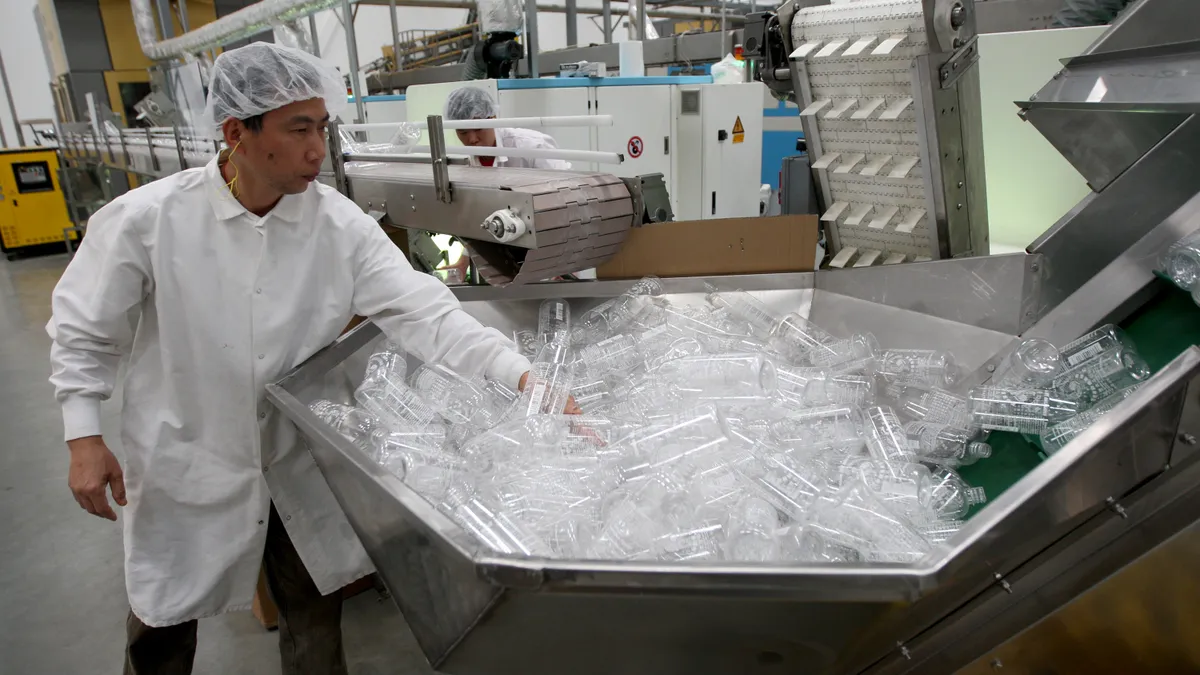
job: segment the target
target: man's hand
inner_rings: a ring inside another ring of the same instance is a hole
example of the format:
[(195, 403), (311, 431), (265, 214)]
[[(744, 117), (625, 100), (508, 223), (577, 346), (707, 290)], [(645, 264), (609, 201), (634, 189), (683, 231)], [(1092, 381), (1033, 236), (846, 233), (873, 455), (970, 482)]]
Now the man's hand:
[[(582, 411), (575, 401), (573, 396), (569, 396), (565, 405), (563, 412), (563, 414), (572, 415), (578, 415), (582, 414)], [(530, 372), (526, 372), (519, 380), (518, 389), (521, 393), (525, 390)]]
[(91, 514), (115, 521), (117, 517), (107, 499), (105, 488), (110, 487), (114, 501), (121, 506), (125, 506), (127, 502), (122, 470), (116, 458), (99, 435), (67, 441), (71, 456), (68, 483), (78, 504)]

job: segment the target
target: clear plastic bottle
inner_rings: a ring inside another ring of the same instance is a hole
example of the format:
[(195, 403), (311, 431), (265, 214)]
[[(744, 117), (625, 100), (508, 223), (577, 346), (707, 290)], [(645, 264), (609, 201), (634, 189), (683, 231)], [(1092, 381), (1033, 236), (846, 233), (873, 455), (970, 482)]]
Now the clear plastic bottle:
[(848, 485), (829, 498), (820, 500), (802, 522), (803, 527), (815, 529), (829, 541), (859, 551), (864, 561), (877, 562), (911, 563), (917, 561), (930, 551), (930, 544), (907, 518), (890, 508), (868, 487), (859, 480)]
[(474, 494), (467, 490), (455, 487), (450, 489), (445, 498), (444, 506), (454, 520), (484, 544), (499, 553), (513, 555), (535, 556), (548, 555), (549, 547), (524, 525), (505, 514), (486, 505)]
[(1029, 338), (1023, 340), (1007, 355), (994, 372), (992, 378), (993, 386), (1007, 386), (1039, 388), (1049, 386), (1053, 379), (1064, 370), (1065, 365), (1058, 349), (1049, 341), (1039, 338)]
[(875, 388), (875, 378), (861, 375), (841, 375), (825, 374), (807, 381), (801, 398), (808, 406), (828, 405), (862, 406), (874, 400)]
[(847, 406), (824, 406), (794, 413), (783, 419), (772, 423), (770, 427), (772, 435), (781, 446), (790, 448), (833, 449), (853, 450), (861, 448), (867, 436), (866, 426), (858, 409)]
[(811, 351), (838, 341), (836, 337), (821, 328), (798, 313), (789, 313), (777, 325), (773, 335), (798, 359), (807, 359), (807, 354)]
[(369, 450), (373, 433), (381, 427), (380, 420), (363, 409), (336, 403), (328, 400), (320, 399), (310, 404), (310, 410), (321, 420), (362, 449)]
[(905, 425), (904, 430), (910, 449), (914, 450), (922, 461), (950, 466), (963, 466), (973, 464), (980, 459), (990, 457), (992, 452), (990, 445), (974, 439), (979, 435), (970, 429), (953, 427), (948, 425), (915, 420)]
[(1088, 410), (1056, 424), (1043, 431), (1040, 435), (1041, 444), (1044, 451), (1048, 454), (1054, 454), (1077, 436), (1090, 427), (1102, 416), (1113, 409), (1132, 394), (1137, 391), (1140, 385), (1134, 385), (1121, 390), (1110, 395)]
[(471, 424), (482, 430), (490, 427), (499, 422), (499, 411), (493, 408), (489, 399), (482, 387), (440, 364), (426, 364), (421, 365), (413, 372), (410, 383), (412, 388), (427, 402), (439, 411), (440, 415), (453, 424)]
[(973, 505), (984, 503), (987, 498), (983, 487), (971, 487), (952, 469), (945, 467), (938, 467), (931, 472), (932, 486), (930, 492), (930, 507), (935, 516), (934, 520), (959, 520), (964, 518)]
[(776, 390), (776, 367), (770, 360), (761, 354), (718, 354), (681, 358), (664, 363), (655, 370), (653, 374), (689, 392), (702, 393), (769, 395)]
[(613, 400), (612, 388), (606, 379), (602, 378), (580, 376), (579, 370), (577, 370), (570, 393), (579, 407), (585, 411), (603, 406)]
[(826, 378), (830, 371), (813, 367), (801, 367), (782, 365), (776, 365), (777, 391), (788, 396), (789, 400), (802, 401), (807, 387), (810, 381)]
[(966, 523), (961, 520), (938, 520), (926, 523), (918, 527), (918, 531), (932, 544), (939, 544), (945, 542), (957, 533)]
[(1025, 389), (990, 387), (980, 387), (971, 390), (968, 396), (973, 425), (986, 429), (1035, 434), (1076, 414), (1080, 410), (1077, 402), (1060, 398), (1048, 389)]
[(889, 349), (882, 352), (878, 358), (878, 373), (890, 379), (902, 382), (935, 387), (952, 387), (959, 375), (959, 369), (953, 357), (949, 352), (938, 350), (912, 349)]
[(877, 359), (879, 348), (878, 342), (872, 334), (862, 333), (849, 338), (821, 345), (810, 350), (808, 355), (810, 363), (816, 367), (827, 368), (851, 362), (872, 362)]
[(557, 338), (560, 333), (569, 334), (571, 327), (571, 317), (570, 306), (566, 300), (559, 298), (543, 300), (539, 308), (537, 339), (543, 343), (548, 343)]
[(897, 400), (903, 413), (913, 419), (933, 423), (941, 423), (963, 428), (975, 426), (970, 415), (968, 399), (937, 387), (901, 386), (898, 391)]
[(892, 408), (888, 406), (877, 406), (866, 409), (867, 433), (867, 445), (870, 452), (875, 458), (885, 461), (910, 462), (914, 459), (916, 453), (910, 448), (902, 426)]
[(810, 457), (802, 459), (793, 454), (778, 452), (760, 452), (756, 454), (757, 463), (741, 466), (738, 470), (752, 491), (776, 509), (794, 519), (800, 519), (822, 493), (827, 468), (816, 458)]
[(659, 422), (641, 427), (622, 440), (620, 444), (629, 447), (632, 451), (651, 457), (653, 468), (659, 469), (693, 457), (699, 453), (713, 453), (723, 445), (731, 443), (727, 426), (714, 405), (704, 405)]
[(1051, 388), (1058, 396), (1079, 402), (1081, 409), (1088, 409), (1105, 398), (1127, 387), (1141, 383), (1150, 377), (1151, 371), (1147, 363), (1133, 350), (1121, 347), (1103, 352), (1085, 360), (1070, 368), (1055, 378)]
[(726, 557), (730, 560), (745, 562), (769, 562), (779, 559), (780, 547), (780, 539), (777, 533), (778, 527), (778, 517), (775, 508), (768, 502), (758, 498), (750, 497), (739, 503), (731, 515), (727, 526), (728, 532), (725, 548)]
[(406, 377), (407, 361), (407, 354), (398, 342), (390, 340), (384, 340), (369, 358), (363, 380), (363, 384), (385, 377), (391, 377), (402, 381)]
[(780, 317), (754, 296), (744, 291), (737, 290), (722, 292), (711, 292), (706, 296), (707, 300), (714, 308), (723, 309), (742, 320), (754, 336), (764, 340), (770, 337), (780, 322)]
[(564, 340), (546, 344), (532, 363), (529, 376), (524, 389), (515, 405), (516, 415), (520, 416), (541, 415), (557, 415), (562, 413), (569, 397), (575, 370), (571, 357), (571, 350), (568, 341)]
[(1162, 257), (1161, 266), (1164, 273), (1176, 284), (1182, 288), (1190, 290), (1196, 287), (1200, 280), (1200, 248), (1197, 244), (1200, 238), (1193, 234), (1178, 241), (1170, 246)]
[(602, 341), (579, 348), (577, 358), (587, 374), (592, 377), (602, 376), (614, 372), (628, 371), (643, 362), (643, 357), (639, 349), (637, 340), (630, 334), (617, 334)]
[(1059, 349), (1061, 357), (1068, 369), (1076, 367), (1085, 361), (1106, 352), (1120, 348), (1136, 351), (1136, 347), (1130, 338), (1119, 328), (1111, 324), (1106, 324), (1082, 336)]
[(385, 425), (396, 430), (427, 425), (437, 417), (437, 411), (406, 384), (403, 380), (393, 375), (389, 375), (372, 380), (370, 384), (360, 387), (355, 393), (355, 398), (364, 409), (381, 420)]
[(861, 561), (861, 555), (857, 549), (829, 540), (817, 527), (794, 524), (788, 528), (783, 537), (781, 554), (788, 560), (795, 562), (830, 563), (856, 563)]
[(526, 330), (515, 331), (513, 335), (513, 340), (517, 347), (519, 352), (524, 356), (531, 359), (535, 357), (545, 343), (544, 341), (540, 340), (537, 334), (532, 331)]
[(653, 547), (657, 558), (667, 560), (693, 562), (719, 560), (722, 554), (722, 544), (724, 540), (723, 526), (717, 517), (700, 517), (686, 519), (684, 523), (677, 523), (667, 532), (654, 538)]

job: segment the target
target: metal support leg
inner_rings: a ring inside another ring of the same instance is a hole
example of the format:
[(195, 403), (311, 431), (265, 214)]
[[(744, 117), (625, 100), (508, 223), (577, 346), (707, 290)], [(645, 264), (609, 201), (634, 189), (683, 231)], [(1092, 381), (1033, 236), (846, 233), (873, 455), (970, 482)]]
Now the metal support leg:
[(178, 0), (176, 4), (177, 14), (180, 21), (181, 28), (183, 33), (186, 33), (190, 31), (187, 9), (186, 5), (188, 0)]
[(565, 4), (566, 38), (567, 47), (574, 47), (578, 45), (578, 27), (577, 0), (566, 0)]
[(156, 4), (162, 37), (164, 39), (168, 39), (174, 36), (172, 16), (170, 6), (170, 0), (157, 0)]
[(352, 93), (355, 100), (356, 113), (355, 122), (363, 124), (366, 120), (365, 109), (359, 79), (359, 63), (354, 25), (354, 16), (350, 0), (342, 0), (342, 6), (348, 57), (349, 61), (349, 73)]
[(160, 168), (158, 159), (154, 152), (154, 148), (151, 135), (151, 130), (148, 128), (145, 129), (145, 135), (148, 147), (152, 168), (156, 176), (160, 173)]
[(320, 50), (319, 35), (315, 18), (315, 15), (311, 14), (308, 17), (309, 28), (312, 36), (313, 55), (320, 58)]
[(350, 197), (349, 189), (344, 170), (345, 160), (340, 140), (340, 124), (336, 121), (331, 121), (328, 126), (328, 133), (329, 155), (334, 174), (335, 186), (343, 195)]
[(530, 76), (536, 78), (540, 76), (540, 71), (538, 67), (538, 35), (537, 12), (537, 2), (527, 1), (525, 5), (525, 46)]
[(726, 0), (721, 0), (720, 7), (720, 30), (723, 37), (726, 36), (727, 30), (727, 5)]
[(396, 0), (389, 0), (391, 32), (393, 51), (394, 70), (399, 71), (403, 70), (398, 33), (398, 22), (396, 6)]
[[(0, 83), (4, 87), (10, 112), (13, 122), (17, 144), (17, 147), (25, 147), (25, 141), (16, 109), (12, 91), (7, 75), (2, 55), (0, 55)], [(7, 141), (0, 135), (0, 143), (7, 147)]]
[(612, 15), (611, 0), (603, 0), (602, 7), (602, 27), (604, 43), (608, 44), (612, 43)]
[(181, 139), (178, 126), (172, 124), (173, 137), (177, 149), (178, 159), (180, 166), (180, 171), (186, 170), (188, 168), (183, 147), (182, 146)]
[(432, 164), (434, 188), (439, 200), (445, 203), (452, 203), (452, 198), (451, 186), (448, 177), (448, 166), (442, 117), (438, 115), (431, 115), (426, 118)]
[(645, 0), (637, 0), (636, 5), (637, 17), (636, 36), (639, 41), (645, 41), (647, 34), (647, 27), (646, 4)]

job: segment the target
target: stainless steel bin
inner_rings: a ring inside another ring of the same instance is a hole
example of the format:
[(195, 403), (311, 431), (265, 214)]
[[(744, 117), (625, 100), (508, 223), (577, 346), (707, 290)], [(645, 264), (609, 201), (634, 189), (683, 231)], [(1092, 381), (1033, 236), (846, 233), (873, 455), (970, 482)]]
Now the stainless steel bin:
[[(314, 456), (430, 662), (441, 671), (466, 675), (663, 675), (670, 674), (924, 672), (919, 644), (942, 642), (955, 626), (974, 626), (975, 639), (985, 634), (988, 618), (970, 613), (974, 607), (993, 608), (1037, 592), (1008, 583), (1064, 550), (1064, 541), (1121, 516), (1111, 506), (1128, 498), (1125, 530), (1137, 523), (1136, 497), (1161, 479), (1165, 467), (1194, 460), (1193, 451), (1175, 442), (1186, 392), (1200, 372), (1200, 349), (1186, 351), (1115, 411), (986, 505), (958, 534), (917, 565), (802, 566), (576, 561), (506, 558), (492, 554), (396, 478), (384, 472), (306, 408), (316, 398), (345, 398), (361, 377), (363, 362), (381, 333), (369, 322), (352, 332), (267, 389), (271, 399), (301, 430)], [(886, 347), (934, 346), (952, 350), (968, 369), (981, 369), (1023, 329), (1024, 310), (1037, 290), (1036, 256), (1014, 255), (860, 270), (715, 279), (666, 279), (665, 292), (682, 302), (701, 299), (705, 282), (752, 291), (780, 309), (811, 308), (811, 319), (836, 331), (871, 330)], [(628, 283), (600, 282), (585, 284), (534, 285), (515, 289), (469, 288), (459, 293), (466, 311), (503, 331), (532, 323), (540, 298), (570, 295), (576, 311), (623, 291)]]

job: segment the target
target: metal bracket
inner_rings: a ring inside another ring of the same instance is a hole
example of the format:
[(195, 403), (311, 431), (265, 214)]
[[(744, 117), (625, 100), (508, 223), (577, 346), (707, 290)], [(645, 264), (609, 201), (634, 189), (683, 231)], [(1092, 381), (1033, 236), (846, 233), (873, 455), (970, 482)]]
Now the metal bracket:
[(177, 125), (172, 125), (173, 136), (177, 151), (181, 171), (186, 170), (188, 166), (185, 158), (185, 154), (182, 145), (178, 127)]
[(1107, 508), (1119, 516), (1124, 519), (1128, 519), (1128, 514), (1123, 506), (1112, 497), (1108, 497), (1105, 501)]
[(945, 89), (951, 88), (957, 81), (962, 74), (969, 71), (979, 59), (979, 54), (977, 38), (973, 37), (968, 42), (954, 53), (939, 69), (939, 76), (940, 88)]
[(148, 151), (150, 156), (152, 168), (155, 173), (160, 172), (160, 167), (158, 159), (154, 152), (153, 142), (150, 128), (145, 128), (145, 135), (148, 147)]
[(994, 573), (993, 576), (997, 585), (1008, 594), (1012, 594), (1013, 592), (1010, 584), (1004, 578), (1000, 573)]
[(444, 203), (452, 203), (453, 199), (452, 190), (448, 174), (448, 165), (442, 117), (438, 115), (428, 115), (427, 122), (434, 187), (438, 200)]
[(333, 170), (336, 189), (353, 200), (345, 174), (345, 159), (340, 141), (340, 123), (336, 121), (330, 121), (327, 134), (329, 147), (329, 156)]

